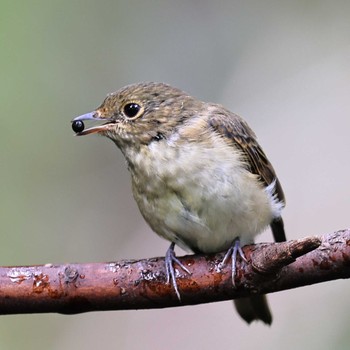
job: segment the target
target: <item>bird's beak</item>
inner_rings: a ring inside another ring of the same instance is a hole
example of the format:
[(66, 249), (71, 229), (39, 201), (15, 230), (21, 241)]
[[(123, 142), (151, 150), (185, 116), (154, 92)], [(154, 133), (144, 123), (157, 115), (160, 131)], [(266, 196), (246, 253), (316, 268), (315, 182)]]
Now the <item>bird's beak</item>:
[(99, 112), (93, 112), (87, 113), (77, 117), (72, 120), (72, 124), (76, 121), (83, 121), (87, 120), (98, 121), (107, 121), (104, 124), (91, 127), (76, 133), (77, 136), (81, 136), (90, 134), (95, 133), (99, 133), (108, 129), (113, 123), (111, 119), (101, 118), (98, 113)]

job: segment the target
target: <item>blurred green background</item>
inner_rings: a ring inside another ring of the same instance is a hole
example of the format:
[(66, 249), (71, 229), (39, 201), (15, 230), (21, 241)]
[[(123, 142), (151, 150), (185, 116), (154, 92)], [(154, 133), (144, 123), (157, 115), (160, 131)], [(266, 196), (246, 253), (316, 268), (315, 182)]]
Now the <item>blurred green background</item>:
[[(92, 110), (99, 105), (107, 94), (127, 84), (140, 81), (163, 81), (183, 89), (201, 99), (220, 103), (243, 116), (254, 129), (277, 171), (287, 196), (287, 206), (284, 215), (288, 239), (324, 233), (349, 226), (350, 190), (349, 182), (350, 118), (350, 1), (261, 1), (257, 0), (189, 1), (126, 1), (39, 0), (35, 1), (0, 1), (1, 96), (0, 180), (1, 265), (107, 261), (125, 258), (163, 256), (169, 244), (153, 234), (143, 220), (132, 198), (128, 174), (122, 155), (110, 141), (97, 137), (74, 138), (70, 123), (73, 117)], [(279, 293), (269, 296), (274, 315), (274, 323), (271, 328), (258, 324), (247, 326), (236, 315), (230, 302), (162, 310), (89, 313), (75, 316), (47, 315), (0, 316), (0, 349), (141, 349), (195, 349), (230, 348), (289, 349), (348, 349), (350, 341), (349, 281), (338, 281)], [(270, 232), (265, 232), (258, 240), (272, 240)]]

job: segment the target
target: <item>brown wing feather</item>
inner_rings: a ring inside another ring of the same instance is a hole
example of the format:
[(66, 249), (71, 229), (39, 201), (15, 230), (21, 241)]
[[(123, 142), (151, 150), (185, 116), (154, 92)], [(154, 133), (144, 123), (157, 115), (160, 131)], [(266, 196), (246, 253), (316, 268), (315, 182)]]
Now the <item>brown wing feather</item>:
[[(227, 110), (220, 106), (217, 106), (217, 112), (210, 118), (209, 123), (212, 128), (219, 134), (224, 137), (230, 142), (241, 149), (243, 155), (247, 162), (247, 167), (250, 172), (259, 176), (259, 180), (266, 186), (270, 185), (274, 181), (276, 180), (275, 193), (279, 201), (283, 201), (285, 204), (285, 197), (280, 183), (272, 166), (264, 152), (258, 143), (255, 134), (245, 121), (237, 115)], [(272, 221), (271, 226), (274, 237), (276, 241), (282, 241), (286, 240), (283, 225), (282, 218)]]

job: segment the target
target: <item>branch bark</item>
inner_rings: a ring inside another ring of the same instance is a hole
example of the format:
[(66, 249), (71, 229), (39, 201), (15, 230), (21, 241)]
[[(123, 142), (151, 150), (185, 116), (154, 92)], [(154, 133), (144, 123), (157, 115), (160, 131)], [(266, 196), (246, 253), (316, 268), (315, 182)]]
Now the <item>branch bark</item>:
[(165, 267), (164, 258), (157, 258), (138, 260), (127, 260), (105, 263), (75, 264), (7, 267), (0, 267), (0, 314), (14, 314), (54, 312), (66, 314), (72, 314), (91, 311), (159, 308), (190, 305), (240, 298), (255, 294), (265, 294), (336, 279), (350, 277), (350, 230), (343, 230), (322, 236), (317, 236), (280, 243), (259, 244), (243, 247), (248, 263), (239, 261), (237, 267), (236, 286), (232, 287), (230, 263), (220, 269), (220, 263), (223, 258), (223, 253), (212, 255), (195, 255), (185, 256), (179, 259), (193, 273), (189, 276), (180, 269), (176, 269), (178, 287), (181, 294), (181, 303), (177, 298), (171, 285), (165, 283)]

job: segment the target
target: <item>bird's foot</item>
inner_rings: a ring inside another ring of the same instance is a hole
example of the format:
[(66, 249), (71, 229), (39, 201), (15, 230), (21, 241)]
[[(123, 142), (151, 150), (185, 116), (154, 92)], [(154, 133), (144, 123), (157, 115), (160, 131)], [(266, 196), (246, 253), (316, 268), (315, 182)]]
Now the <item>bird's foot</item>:
[(171, 243), (171, 244), (165, 255), (165, 261), (167, 278), (166, 283), (169, 284), (171, 279), (174, 290), (180, 302), (182, 300), (181, 299), (176, 280), (174, 264), (175, 263), (181, 267), (181, 269), (185, 271), (186, 273), (191, 274), (191, 273), (187, 268), (187, 267), (180, 262), (177, 258), (174, 251), (175, 243)]
[(226, 264), (229, 258), (231, 257), (232, 271), (232, 284), (235, 288), (236, 265), (237, 261), (237, 256), (239, 255), (242, 260), (247, 263), (248, 262), (241, 247), (239, 238), (236, 238), (231, 246), (226, 253), (222, 261), (219, 265), (219, 268), (223, 268)]

